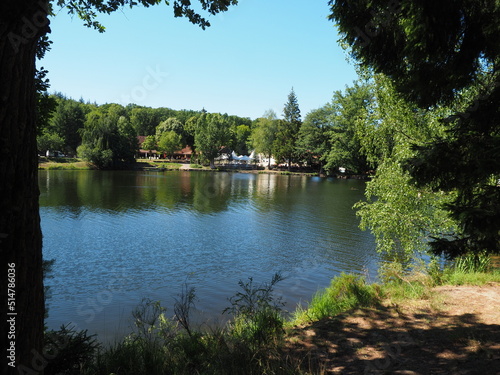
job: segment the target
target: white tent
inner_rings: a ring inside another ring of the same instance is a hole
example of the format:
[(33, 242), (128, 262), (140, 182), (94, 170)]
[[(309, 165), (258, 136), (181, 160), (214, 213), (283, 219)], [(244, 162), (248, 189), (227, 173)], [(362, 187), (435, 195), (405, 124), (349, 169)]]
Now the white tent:
[(234, 161), (250, 161), (254, 159), (254, 152), (251, 153), (250, 156), (239, 156), (233, 151), (232, 150), (231, 156)]

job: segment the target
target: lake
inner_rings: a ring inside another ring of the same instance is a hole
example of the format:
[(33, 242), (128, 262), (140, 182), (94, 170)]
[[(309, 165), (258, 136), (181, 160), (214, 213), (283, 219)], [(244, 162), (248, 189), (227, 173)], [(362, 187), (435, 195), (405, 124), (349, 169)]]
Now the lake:
[(332, 278), (342, 272), (364, 274), (374, 280), (379, 259), (372, 234), (358, 229), (359, 220), (351, 206), (364, 198), (365, 183), (361, 181), (287, 175), (210, 172), (65, 171), (39, 171), (41, 221), (44, 238), (44, 259), (56, 259), (53, 269), (53, 277), (45, 281), (51, 288), (47, 326), (56, 329), (68, 322), (97, 334), (101, 340), (108, 341), (130, 332), (131, 312), (144, 298), (161, 301), (171, 315), (173, 303), (186, 283), (196, 289), (196, 320), (211, 323), (220, 321), (222, 310), (229, 305), (228, 298), (239, 291), (238, 282), (252, 277), (257, 283), (270, 281), (273, 274), (279, 271), (287, 278), (278, 284), (276, 292), (286, 303), (285, 309), (293, 311), (297, 304), (307, 302), (316, 291), (327, 286)]

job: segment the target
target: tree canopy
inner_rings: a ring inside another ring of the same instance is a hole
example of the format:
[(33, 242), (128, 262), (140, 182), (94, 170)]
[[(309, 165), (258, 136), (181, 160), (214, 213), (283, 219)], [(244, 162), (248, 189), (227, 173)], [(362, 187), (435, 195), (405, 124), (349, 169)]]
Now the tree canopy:
[(442, 116), (441, 120), (446, 126), (446, 132), (432, 137), (426, 143), (413, 145), (417, 153), (403, 162), (416, 184), (447, 192), (457, 191), (456, 198), (445, 207), (460, 224), (460, 235), (438, 237), (433, 244), (434, 251), (452, 257), (471, 251), (500, 252), (500, 233), (498, 225), (500, 221), (500, 188), (498, 181), (500, 174), (500, 89), (497, 66), (500, 55), (500, 47), (498, 43), (500, 4), (495, 0), (477, 1), (472, 0), (446, 1), (393, 2), (364, 0), (358, 1), (330, 0), (331, 19), (337, 23), (344, 43), (357, 61), (378, 73), (383, 73), (391, 79), (397, 91), (408, 101), (425, 110), (447, 105), (455, 113)]
[(210, 167), (215, 168), (214, 162), (216, 157), (220, 155), (221, 149), (226, 146), (231, 139), (231, 123), (227, 115), (204, 113), (197, 120), (195, 134), (195, 144), (197, 151), (199, 151), (206, 160), (210, 162)]

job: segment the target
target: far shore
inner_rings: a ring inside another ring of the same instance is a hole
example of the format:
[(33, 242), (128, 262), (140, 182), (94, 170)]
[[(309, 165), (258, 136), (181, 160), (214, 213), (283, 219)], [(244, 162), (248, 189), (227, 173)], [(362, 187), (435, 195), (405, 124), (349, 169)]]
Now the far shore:
[[(124, 164), (115, 170), (161, 171), (196, 171), (219, 172), (251, 173), (256, 174), (294, 175), (303, 176), (310, 176), (329, 177), (343, 179), (355, 179), (368, 180), (370, 176), (364, 175), (342, 174), (329, 175), (321, 174), (314, 171), (296, 169), (290, 172), (285, 168), (279, 168), (269, 169), (252, 165), (253, 166), (241, 165), (216, 165), (216, 169), (211, 169), (210, 167), (192, 163), (182, 160), (167, 160), (163, 159), (157, 160), (137, 159), (135, 163), (129, 164)], [(96, 170), (97, 168), (92, 164), (77, 158), (55, 158), (39, 157), (38, 170)]]

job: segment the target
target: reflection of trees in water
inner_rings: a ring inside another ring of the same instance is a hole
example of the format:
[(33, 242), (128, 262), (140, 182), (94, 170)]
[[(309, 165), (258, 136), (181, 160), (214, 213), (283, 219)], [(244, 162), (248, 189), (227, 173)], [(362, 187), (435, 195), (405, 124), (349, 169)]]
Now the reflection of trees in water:
[[(293, 212), (298, 205), (303, 205), (306, 210), (315, 206), (315, 210), (309, 214), (327, 217), (336, 215), (336, 211), (344, 211), (363, 197), (361, 182), (336, 181), (300, 176), (287, 176), (271, 174), (243, 174), (220, 172), (183, 172), (149, 173), (129, 171), (40, 171), (39, 182), (41, 191), (40, 206), (61, 209), (79, 216), (83, 207), (89, 210), (105, 210), (111, 213), (118, 213), (129, 210), (165, 209), (172, 210), (177, 208), (191, 210), (206, 214), (224, 211), (232, 204), (239, 205), (251, 204), (255, 209), (261, 212), (277, 211), (282, 213)], [(346, 186), (353, 183), (361, 190), (351, 190)], [(313, 204), (319, 200), (323, 201), (321, 205)]]
[(231, 194), (231, 176), (226, 173), (207, 173), (199, 172), (193, 173), (177, 172), (157, 173), (106, 171), (40, 171), (39, 180), (41, 192), (40, 203), (41, 207), (49, 207), (79, 214), (82, 207), (92, 210), (105, 210), (113, 213), (117, 213), (128, 210), (138, 210), (159, 207), (170, 209), (186, 206), (202, 213), (218, 212), (227, 209)]

